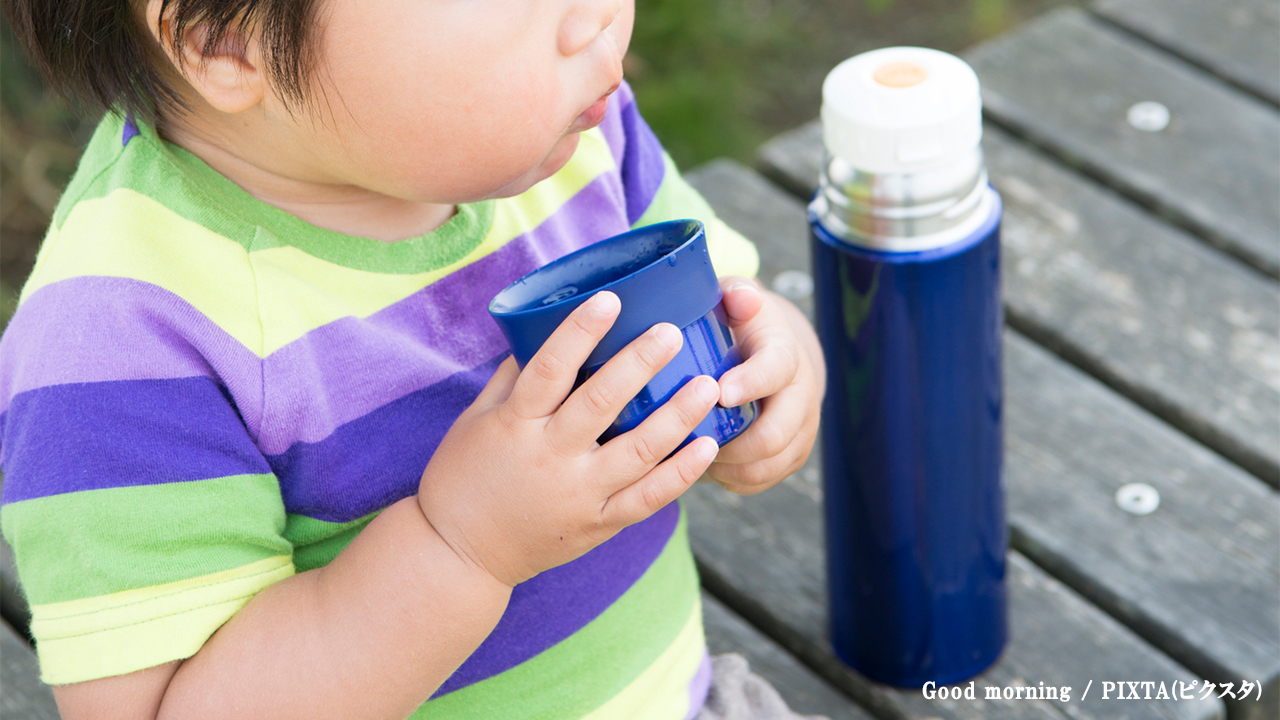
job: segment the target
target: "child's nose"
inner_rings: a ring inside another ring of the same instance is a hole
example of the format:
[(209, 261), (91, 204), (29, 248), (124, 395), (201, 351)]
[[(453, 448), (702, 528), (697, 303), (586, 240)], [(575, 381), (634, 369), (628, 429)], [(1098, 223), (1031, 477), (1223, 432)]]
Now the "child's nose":
[(622, 11), (624, 0), (573, 0), (560, 28), (558, 39), (558, 48), (561, 54), (568, 56), (578, 53), (588, 45), (602, 32), (612, 24)]

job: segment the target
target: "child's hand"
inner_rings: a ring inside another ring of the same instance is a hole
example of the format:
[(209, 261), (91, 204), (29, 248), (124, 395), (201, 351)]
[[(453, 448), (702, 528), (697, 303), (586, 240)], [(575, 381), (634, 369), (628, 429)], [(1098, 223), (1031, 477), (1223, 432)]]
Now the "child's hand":
[(462, 559), (510, 586), (580, 556), (624, 528), (646, 518), (682, 494), (705, 470), (718, 451), (714, 440), (702, 437), (663, 461), (697, 425), (719, 399), (716, 381), (704, 375), (693, 379), (639, 426), (601, 446), (595, 442), (642, 387), (675, 355), (683, 339), (675, 326), (661, 323), (626, 347), (570, 395), (579, 368), (616, 318), (621, 306), (615, 294), (602, 291), (578, 309), (556, 330), (522, 372), (512, 358), (504, 362), (473, 404), (460, 416), (440, 444), (422, 476), (418, 502), (430, 523)]
[(725, 293), (723, 302), (738, 344), (746, 360), (719, 378), (721, 405), (736, 406), (754, 399), (762, 399), (762, 413), (747, 431), (724, 446), (707, 474), (727, 489), (740, 494), (752, 494), (765, 490), (799, 469), (808, 458), (816, 437), (826, 376), (822, 352), (812, 327), (796, 307), (776, 294), (761, 291), (754, 281), (733, 277), (720, 280)]

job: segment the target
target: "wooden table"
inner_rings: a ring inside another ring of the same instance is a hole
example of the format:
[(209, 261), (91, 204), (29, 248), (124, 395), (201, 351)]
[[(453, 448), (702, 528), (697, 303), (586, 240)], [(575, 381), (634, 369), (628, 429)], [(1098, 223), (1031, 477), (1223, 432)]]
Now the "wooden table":
[[(685, 496), (703, 582), (709, 641), (714, 652), (739, 651), (802, 712), (828, 714), (832, 719), (951, 718), (1262, 720), (1280, 718), (1280, 250), (1280, 3), (1275, 0), (1100, 0), (1087, 11), (1070, 9), (1047, 15), (964, 55), (981, 79), (987, 124), (983, 143), (993, 183), (1003, 195), (1007, 484), (1011, 641), (999, 662), (976, 680), (979, 700), (927, 700), (920, 691), (877, 686), (835, 660), (827, 641), (819, 457), (770, 492), (745, 499), (702, 485)], [(759, 244), (762, 282), (770, 285), (785, 271), (809, 272), (806, 206), (821, 163), (820, 129), (814, 122), (765, 144), (756, 169), (716, 160), (687, 174), (724, 218)], [(0, 587), (8, 627), (0, 628), (0, 715), (12, 719), (57, 717), (21, 633), (23, 608), (10, 580)], [(1103, 682), (1197, 683), (1189, 700), (1104, 699)], [(984, 699), (985, 689), (1040, 684), (1073, 687), (1070, 702)], [(1138, 517), (1117, 508), (1114, 491), (1128, 482), (1146, 482), (1161, 493), (1158, 511)], [(1152, 100), (1168, 107), (1172, 121), (1160, 132), (1139, 131), (1125, 120), (1130, 106)], [(1238, 696), (1242, 681), (1261, 684), (1247, 699), (1221, 696), (1228, 681)]]

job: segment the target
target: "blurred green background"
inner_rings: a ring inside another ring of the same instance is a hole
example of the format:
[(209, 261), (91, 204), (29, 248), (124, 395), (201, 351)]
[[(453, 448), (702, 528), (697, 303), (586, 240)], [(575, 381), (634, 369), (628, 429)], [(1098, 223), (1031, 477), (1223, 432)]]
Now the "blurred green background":
[(646, 118), (682, 169), (722, 155), (751, 163), (756, 147), (773, 135), (815, 118), (819, 111), (821, 83), (829, 70), (848, 57), (880, 47), (907, 45), (929, 47), (956, 53), (1057, 6), (1084, 4), (1076, 0), (637, 0), (636, 25), (625, 71)]
[[(624, 68), (646, 118), (682, 169), (726, 155), (750, 164), (756, 148), (769, 137), (817, 116), (822, 78), (839, 61), (863, 51), (894, 45), (916, 45), (957, 52), (1059, 5), (1082, 4), (1082, 0), (637, 0), (635, 32)], [(50, 214), (95, 123), (54, 96), (28, 66), (5, 20), (0, 28), (0, 324), (12, 313), (20, 286), (28, 274)]]

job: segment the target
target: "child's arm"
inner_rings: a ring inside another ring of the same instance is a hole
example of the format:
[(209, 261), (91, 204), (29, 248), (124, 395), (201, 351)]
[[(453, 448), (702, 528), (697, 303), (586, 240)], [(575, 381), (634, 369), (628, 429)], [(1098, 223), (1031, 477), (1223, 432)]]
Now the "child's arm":
[(255, 596), (190, 659), (130, 674), (53, 688), (64, 718), (386, 718), (407, 716), (439, 686), (487, 636), (500, 618), (514, 584), (575, 558), (675, 499), (707, 468), (716, 451), (714, 441), (702, 438), (660, 463), (700, 421), (719, 397), (711, 378), (697, 377), (637, 428), (600, 447), (595, 441), (625, 404), (676, 353), (680, 340), (675, 328), (661, 324), (630, 345), (570, 396), (578, 369), (620, 310), (616, 296), (604, 292), (571, 314), (522, 373), (508, 360), (442, 441), (424, 473), (418, 493), (383, 510), (329, 566), (283, 579)]
[(193, 658), (121, 676), (52, 688), (64, 720), (120, 718), (287, 717), (383, 718), (407, 716), (480, 643), (502, 613), (510, 588), (462, 563), (431, 528), (411, 497), (392, 505), (371, 522), (328, 567), (292, 576), (263, 590), (214, 635)]

